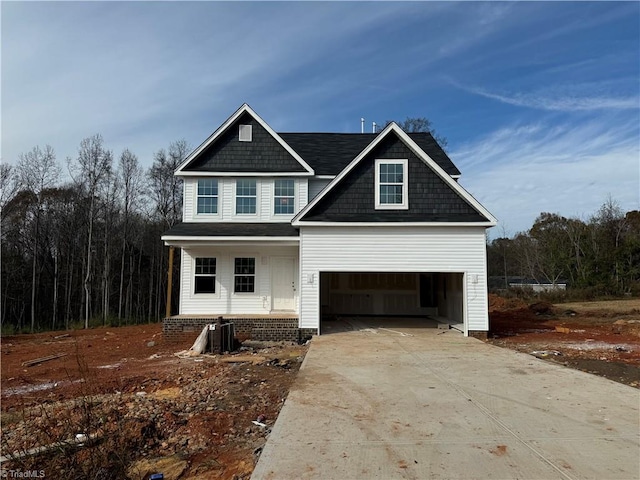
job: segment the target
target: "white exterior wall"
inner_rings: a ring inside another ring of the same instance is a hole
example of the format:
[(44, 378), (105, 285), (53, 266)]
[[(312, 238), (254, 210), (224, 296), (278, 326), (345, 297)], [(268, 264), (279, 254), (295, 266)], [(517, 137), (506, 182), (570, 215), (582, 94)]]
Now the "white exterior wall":
[(229, 177), (217, 177), (218, 183), (218, 214), (196, 214), (197, 192), (198, 177), (185, 177), (183, 191), (183, 222), (237, 222), (246, 223), (275, 222), (279, 223), (288, 222), (308, 203), (308, 178), (294, 178), (296, 202), (293, 215), (274, 215), (273, 195), (275, 178), (269, 177), (255, 177), (257, 198), (256, 203), (256, 214), (235, 215), (235, 178)]
[[(180, 299), (179, 314), (270, 314), (272, 304), (271, 293), (271, 276), (270, 267), (271, 259), (277, 256), (298, 258), (298, 246), (257, 246), (241, 246), (195, 247), (182, 249), (180, 284)], [(193, 294), (194, 265), (196, 257), (216, 257), (216, 294)], [(233, 273), (235, 257), (256, 257), (256, 291), (252, 293), (233, 293), (234, 284)], [(298, 311), (299, 300), (298, 296), (299, 288), (297, 288), (295, 299), (296, 311)], [(296, 265), (296, 279), (298, 278), (297, 263)]]
[(486, 271), (486, 241), (485, 228), (445, 226), (439, 227), (404, 227), (400, 225), (391, 227), (324, 227), (304, 226), (300, 228), (300, 245), (301, 301), (300, 328), (319, 328), (320, 324), (320, 272), (440, 272), (463, 273), (463, 288), (465, 324), (465, 334), (470, 330), (487, 331), (488, 325)]

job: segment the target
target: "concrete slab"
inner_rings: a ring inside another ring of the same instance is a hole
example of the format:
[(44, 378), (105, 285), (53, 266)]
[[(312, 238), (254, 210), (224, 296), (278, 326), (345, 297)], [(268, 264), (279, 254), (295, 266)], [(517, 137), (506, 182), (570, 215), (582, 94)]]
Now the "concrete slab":
[(640, 479), (640, 392), (634, 388), (465, 337), (454, 330), (443, 331), (436, 328), (412, 328), (411, 324), (362, 319), (350, 324), (351, 330), (315, 337), (298, 376), (255, 469), (251, 479), (513, 479)]

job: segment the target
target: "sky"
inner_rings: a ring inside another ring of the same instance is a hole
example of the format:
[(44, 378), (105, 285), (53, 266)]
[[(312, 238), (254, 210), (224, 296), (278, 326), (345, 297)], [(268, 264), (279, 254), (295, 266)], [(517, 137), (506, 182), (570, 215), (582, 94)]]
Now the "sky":
[(500, 220), (491, 233), (494, 238), (529, 229), (541, 211), (587, 220), (611, 197), (624, 211), (640, 209), (640, 2), (232, 2), (1, 2), (1, 6), (1, 161), (13, 164), (33, 147), (51, 144), (64, 171), (67, 158), (76, 159), (80, 141), (99, 132), (116, 159), (126, 147), (136, 154), (145, 168), (151, 166), (154, 152), (184, 138), (194, 149), (246, 101), (277, 132), (360, 132), (362, 116), (369, 132), (373, 123), (423, 116), (431, 120), (437, 133), (448, 140), (447, 152), (463, 174), (459, 182)]

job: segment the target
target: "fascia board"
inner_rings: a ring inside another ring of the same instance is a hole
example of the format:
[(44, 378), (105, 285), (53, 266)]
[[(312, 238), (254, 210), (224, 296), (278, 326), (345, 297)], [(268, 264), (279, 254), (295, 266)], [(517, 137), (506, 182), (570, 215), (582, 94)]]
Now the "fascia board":
[(436, 227), (440, 226), (455, 227), (478, 227), (489, 228), (495, 226), (496, 222), (489, 221), (485, 222), (323, 222), (299, 221), (295, 226), (304, 227), (388, 227), (394, 227), (398, 228), (407, 227)]
[(294, 242), (299, 242), (299, 237), (293, 237), (289, 236), (285, 237), (279, 237), (275, 236), (271, 237), (264, 236), (254, 236), (250, 237), (244, 236), (191, 236), (170, 235), (166, 236), (162, 236), (161, 240), (166, 241), (205, 241), (209, 242), (226, 241), (230, 241), (235, 242), (240, 241), (253, 241), (270, 243), (275, 242), (289, 241)]
[(278, 176), (287, 177), (291, 177), (295, 176), (300, 177), (312, 177), (314, 174), (307, 172), (232, 172), (226, 171), (222, 172), (210, 171), (195, 172), (190, 171), (186, 172), (175, 173), (176, 176), (185, 177), (280, 177)]

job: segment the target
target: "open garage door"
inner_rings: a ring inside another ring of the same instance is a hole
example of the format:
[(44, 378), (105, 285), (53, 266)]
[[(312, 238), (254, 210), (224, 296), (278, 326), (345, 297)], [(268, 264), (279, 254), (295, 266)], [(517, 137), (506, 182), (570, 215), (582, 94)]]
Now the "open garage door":
[(320, 276), (321, 318), (326, 320), (338, 317), (359, 316), (414, 317), (430, 318), (442, 323), (448, 323), (459, 330), (464, 331), (464, 304), (463, 273), (413, 272), (399, 272), (395, 273), (377, 272), (322, 272)]

